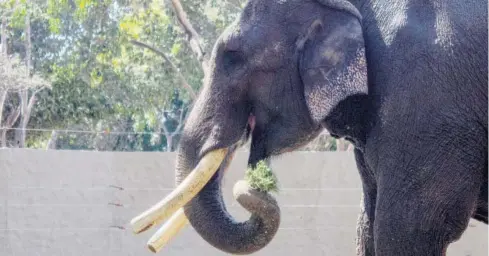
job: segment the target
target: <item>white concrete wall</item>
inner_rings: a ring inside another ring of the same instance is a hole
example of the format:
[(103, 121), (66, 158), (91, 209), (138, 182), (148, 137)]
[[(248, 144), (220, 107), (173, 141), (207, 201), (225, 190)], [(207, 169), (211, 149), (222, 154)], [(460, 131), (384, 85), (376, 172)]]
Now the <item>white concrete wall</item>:
[[(140, 235), (133, 235), (128, 226), (129, 220), (168, 194), (174, 186), (174, 153), (142, 153), (61, 151), (14, 150), (0, 150), (0, 255), (30, 256), (39, 255), (59, 256), (76, 255), (90, 256), (103, 255), (153, 255), (144, 245), (155, 231), (156, 227)], [(281, 190), (277, 197), (282, 209), (282, 221), (280, 230), (270, 245), (255, 255), (355, 255), (355, 229), (360, 197), (360, 181), (351, 152), (298, 152), (284, 156), (273, 161), (273, 167), (279, 178)], [(487, 226), (472, 221), (462, 239), (449, 248), (448, 256), (487, 256), (488, 239)], [(160, 255), (225, 255), (207, 244), (188, 226)], [(241, 151), (235, 158), (225, 179), (224, 195), (231, 212), (239, 219), (245, 219), (248, 215), (234, 203), (231, 191), (235, 181), (243, 177), (246, 164), (247, 154)]]

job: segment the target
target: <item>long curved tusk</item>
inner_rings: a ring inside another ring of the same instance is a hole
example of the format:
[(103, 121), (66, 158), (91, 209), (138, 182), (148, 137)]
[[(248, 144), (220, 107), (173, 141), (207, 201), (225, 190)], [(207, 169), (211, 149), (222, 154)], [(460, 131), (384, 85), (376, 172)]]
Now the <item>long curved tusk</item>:
[(147, 244), (148, 248), (154, 253), (159, 252), (168, 242), (171, 239), (186, 226), (189, 222), (184, 212), (183, 208), (181, 208), (173, 215), (172, 215), (168, 221), (151, 237)]
[(136, 234), (144, 231), (148, 229), (152, 226), (161, 222), (169, 217), (179, 209), (183, 207), (187, 203), (203, 188), (212, 177), (214, 173), (218, 170), (219, 166), (224, 159), (229, 149), (225, 148), (211, 151), (205, 155), (191, 173), (185, 178), (183, 182), (178, 185), (176, 189), (171, 192), (168, 196), (147, 210), (131, 220), (131, 223), (133, 230)]

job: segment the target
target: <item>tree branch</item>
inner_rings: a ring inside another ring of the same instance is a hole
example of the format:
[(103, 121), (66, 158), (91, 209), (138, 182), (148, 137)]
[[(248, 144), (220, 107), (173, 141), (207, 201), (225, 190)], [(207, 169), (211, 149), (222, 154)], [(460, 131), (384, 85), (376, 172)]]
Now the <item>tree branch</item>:
[(175, 129), (171, 136), (173, 136), (177, 134), (179, 132), (183, 125), (183, 121), (184, 111), (185, 113), (184, 108), (182, 108), (180, 113), (178, 126)]
[[(29, 99), (27, 106), (27, 108), (24, 114), (23, 113), (25, 120), (25, 124), (26, 126), (29, 120), (31, 115), (32, 109), (36, 101), (36, 95), (39, 90), (36, 90), (31, 96)], [(24, 126), (23, 128), (25, 128)]]
[(1, 125), (3, 118), (3, 114), (4, 104), (6, 100), (8, 92), (9, 91), (0, 89), (0, 125)]
[(45, 88), (40, 88), (36, 90), (31, 94), (31, 96), (29, 100), (28, 106), (27, 106), (29, 111), (30, 111), (36, 102), (36, 99), (38, 98), (35, 97), (40, 91), (44, 89)]
[(30, 15), (29, 10), (28, 10), (26, 15), (25, 22), (25, 37), (26, 43), (25, 41), (26, 49), (26, 63), (27, 73), (28, 77), (30, 77), (32, 65), (32, 58), (31, 60), (32, 52), (31, 32)]
[(170, 132), (169, 134), (168, 130), (164, 124), (163, 123), (162, 127), (165, 134), (165, 136), (170, 136)]
[(201, 63), (203, 70), (204, 74), (207, 74), (207, 68), (208, 66), (205, 54), (205, 52), (201, 46), (200, 41), (200, 36), (193, 27), (191, 23), (187, 17), (187, 15), (182, 6), (180, 0), (172, 0), (172, 4), (179, 22), (182, 26), (189, 37), (188, 42), (189, 40), (190, 47)]
[(6, 26), (7, 28), (7, 14), (3, 14), (1, 18), (1, 25), (0, 32), (1, 42), (0, 40), (1, 45), (0, 54), (3, 55), (4, 58), (6, 58), (7, 54), (7, 40), (6, 36), (7, 32)]
[(53, 130), (51, 134), (51, 136), (47, 144), (46, 149), (56, 149), (56, 144), (57, 136), (58, 134), (56, 130)]
[(7, 119), (4, 126), (3, 127), (8, 129), (12, 127), (19, 117), (21, 113), (20, 107), (18, 107), (13, 111), (11, 112), (7, 118)]
[(183, 75), (178, 68), (170, 59), (167, 55), (160, 50), (152, 46), (142, 42), (135, 40), (131, 40), (130, 42), (135, 45), (146, 48), (150, 50), (164, 58), (166, 62), (168, 62), (177, 74), (179, 78), (182, 82), (182, 86), (189, 92), (193, 100), (194, 100), (198, 97), (197, 96), (195, 92), (189, 84)]
[(178, 69), (169, 58), (167, 55), (160, 50), (146, 43), (135, 40), (130, 40), (131, 43), (138, 46), (149, 49), (150, 50), (156, 53), (165, 59), (165, 61), (169, 62), (172, 66), (172, 67), (178, 71)]
[(172, 141), (172, 136), (169, 132), (164, 123), (162, 123), (162, 127), (165, 135), (167, 147), (167, 152), (171, 152), (173, 140)]

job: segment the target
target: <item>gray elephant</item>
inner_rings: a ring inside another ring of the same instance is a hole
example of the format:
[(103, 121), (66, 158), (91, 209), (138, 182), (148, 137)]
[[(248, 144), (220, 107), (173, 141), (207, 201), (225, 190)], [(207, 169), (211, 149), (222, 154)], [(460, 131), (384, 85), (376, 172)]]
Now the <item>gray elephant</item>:
[(397, 1), (371, 0), (360, 1), (332, 0), (250, 0), (239, 17), (218, 39), (212, 52), (209, 75), (186, 123), (178, 150), (177, 169), (177, 184), (181, 184), (205, 156), (217, 150), (224, 150), (213, 174), (200, 191), (184, 205), (185, 216), (203, 239), (220, 250), (235, 254), (249, 254), (260, 250), (272, 240), (279, 226), (280, 214), (277, 204), (270, 195), (238, 186), (235, 191), (236, 197), (252, 214), (248, 221), (238, 223), (228, 213), (222, 199), (220, 182), (236, 148), (251, 138), (249, 165), (254, 166), (260, 161), (295, 149), (309, 142), (325, 128), (335, 137), (345, 138), (354, 144), (357, 164), (363, 183), (363, 207), (358, 225), (358, 254), (385, 256), (417, 255), (444, 255), (449, 244), (460, 237), (472, 217), (487, 224), (488, 139), (487, 98), (487, 1), (434, 1), (403, 0)]

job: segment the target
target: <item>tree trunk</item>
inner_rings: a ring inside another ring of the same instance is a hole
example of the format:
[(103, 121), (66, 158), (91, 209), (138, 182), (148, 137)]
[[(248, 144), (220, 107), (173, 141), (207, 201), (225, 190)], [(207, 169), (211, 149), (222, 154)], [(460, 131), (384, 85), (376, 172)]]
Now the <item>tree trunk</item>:
[(1, 142), (2, 148), (7, 148), (7, 135), (8, 129), (4, 128), (2, 128), (1, 135)]
[(3, 119), (3, 114), (4, 104), (8, 94), (8, 91), (5, 89), (1, 89), (0, 87), (0, 123), (2, 126), (4, 125), (2, 121)]
[[(18, 147), (23, 148), (25, 147), (26, 133), (26, 128), (30, 118), (32, 108), (35, 102), (35, 98), (36, 92), (33, 92), (29, 99), (29, 91), (28, 87), (20, 92), (19, 93), (21, 108), (21, 114), (20, 129), (16, 130), (15, 136), (15, 140)], [(31, 60), (32, 43), (31, 42), (31, 33), (30, 14), (28, 9), (25, 20), (25, 36), (26, 58), (26, 68), (27, 76), (30, 77), (32, 65)]]
[(29, 122), (31, 116), (31, 112), (34, 105), (36, 101), (36, 97), (37, 91), (33, 92), (30, 98), (29, 97), (28, 89), (19, 92), (19, 96), (21, 101), (21, 119), (20, 123), (19, 128), (16, 132), (16, 137), (15, 135), (17, 146), (21, 148), (25, 147), (26, 131), (27, 126)]
[(171, 135), (165, 135), (167, 144), (167, 152), (172, 152), (173, 138), (173, 136)]
[(12, 127), (19, 117), (20, 115), (20, 108), (16, 108), (14, 111), (10, 112), (5, 121), (2, 128), (1, 135), (2, 147), (7, 147), (7, 134), (8, 130)]
[(167, 128), (163, 122), (162, 127), (166, 138), (167, 149), (166, 147), (168, 153), (173, 151), (173, 137), (180, 133), (183, 128), (184, 120), (184, 116), (185, 110), (183, 107), (181, 108), (179, 117), (178, 124), (174, 131), (170, 132)]
[(56, 130), (53, 130), (51, 134), (50, 140), (48, 142), (46, 149), (56, 149), (56, 145), (57, 137), (58, 134)]
[(8, 93), (7, 90), (3, 89), (0, 93), (0, 125), (2, 126), (1, 129), (1, 139), (2, 147), (5, 148), (6, 146), (6, 132), (7, 130), (5, 126), (5, 123), (2, 122), (3, 118), (3, 113), (4, 103), (6, 99)]
[(25, 121), (25, 113), (27, 108), (26, 103), (27, 103), (28, 93), (27, 89), (20, 92), (19, 91), (20, 105), (20, 112), (21, 116), (20, 117), (21, 119), (19, 125), (19, 129), (15, 130), (15, 143), (16, 147), (23, 148), (25, 145), (25, 133), (26, 133), (24, 125)]
[[(6, 133), (5, 124), (1, 121), (3, 121), (3, 117), (4, 103), (7, 97), (8, 93), (8, 92), (7, 88), (0, 88), (1, 89), (0, 96), (0, 117), (1, 135), (1, 139), (2, 147), (6, 147)], [(1, 45), (0, 48), (0, 58), (7, 58), (7, 40), (6, 36), (7, 32), (6, 28), (7, 24), (7, 18), (5, 13), (1, 18), (0, 37), (1, 37), (0, 41)]]
[(0, 52), (2, 56), (0, 57), (7, 57), (7, 28), (6, 30), (7, 22), (7, 18), (5, 13), (3, 16), (2, 14), (1, 26), (0, 30), (1, 42), (0, 40), (1, 46), (1, 50)]

